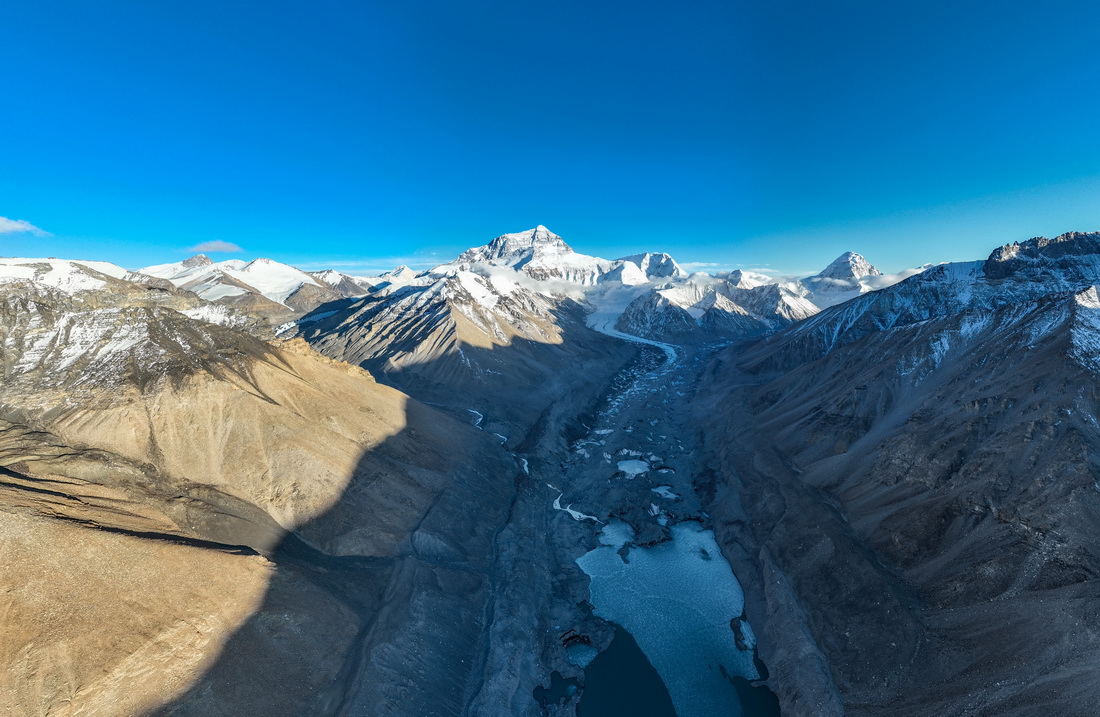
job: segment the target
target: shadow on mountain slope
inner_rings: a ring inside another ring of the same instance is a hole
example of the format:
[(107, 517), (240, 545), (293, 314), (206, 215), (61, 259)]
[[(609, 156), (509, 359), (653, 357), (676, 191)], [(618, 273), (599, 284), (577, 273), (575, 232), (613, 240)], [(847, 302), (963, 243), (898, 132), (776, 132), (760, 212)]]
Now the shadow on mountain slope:
[(518, 468), (490, 436), (410, 401), (406, 429), (366, 455), (336, 506), (286, 536), (270, 557), (277, 566), (261, 607), (228, 641), (217, 661), (186, 694), (157, 713), (203, 715), (383, 714), (396, 709), (405, 714), (455, 713), (461, 711), (478, 652), (484, 649), (484, 618), (490, 587), (494, 536), (507, 518)]
[[(1060, 297), (984, 312), (981, 325), (966, 313), (870, 334), (781, 373), (759, 356), (800, 354), (795, 330), (723, 355), (713, 364), (699, 408), (721, 427), (708, 437), (717, 477), (713, 509), (725, 544), (734, 546), (735, 569), (755, 610), (771, 617), (760, 624), (764, 658), (778, 678), (784, 704), (823, 715), (822, 699), (853, 715), (906, 715), (920, 713), (1003, 715), (1093, 714), (1097, 682), (1084, 676), (1100, 662), (1095, 626), (1099, 597), (1100, 535), (1095, 528), (1100, 501), (1096, 480), (1100, 441), (1095, 413), (1100, 397), (1096, 376), (1072, 359), (1073, 297)], [(782, 625), (786, 636), (769, 633)]]
[(318, 353), (366, 368), (376, 379), (424, 402), (464, 414), (469, 408), (486, 415), (485, 430), (502, 432), (510, 438), (524, 434), (547, 408), (561, 398), (594, 382), (604, 382), (637, 353), (637, 346), (601, 333), (586, 325), (587, 309), (572, 300), (553, 306), (540, 321), (546, 341), (512, 334), (504, 343), (467, 323), (463, 317), (440, 303), (422, 314), (411, 312), (400, 323), (377, 330), (363, 300), (326, 304), (303, 318), (299, 333)]
[[(522, 339), (491, 348), (464, 347), (463, 367), (475, 367), (471, 378), (449, 365), (435, 372), (423, 366), (436, 380), (426, 385), (410, 383), (414, 398), (425, 397), (449, 413), (409, 400), (404, 429), (364, 454), (338, 502), (285, 537), (270, 556), (276, 567), (261, 605), (225, 644), (218, 658), (185, 693), (148, 714), (167, 715), (415, 715), (464, 713), (482, 691), (496, 592), (530, 593), (531, 612), (554, 583), (537, 537), (540, 527), (527, 518), (511, 521), (518, 494), (534, 491), (518, 460), (504, 450), (490, 430), (509, 431), (508, 443), (526, 450), (564, 449), (563, 430), (599, 398), (611, 376), (638, 353), (635, 346), (587, 330), (580, 347), (567, 332), (561, 344), (542, 345)], [(495, 636), (495, 640), (513, 641), (519, 667), (508, 677), (528, 686), (526, 693), (508, 696), (516, 704), (531, 703), (538, 656), (525, 654), (542, 639), (535, 633), (552, 631), (534, 614), (527, 634)], [(532, 551), (519, 560), (529, 572), (522, 581), (501, 565), (500, 551)], [(476, 429), (469, 407), (486, 413), (485, 430)], [(507, 375), (475, 370), (479, 366), (511, 366)]]

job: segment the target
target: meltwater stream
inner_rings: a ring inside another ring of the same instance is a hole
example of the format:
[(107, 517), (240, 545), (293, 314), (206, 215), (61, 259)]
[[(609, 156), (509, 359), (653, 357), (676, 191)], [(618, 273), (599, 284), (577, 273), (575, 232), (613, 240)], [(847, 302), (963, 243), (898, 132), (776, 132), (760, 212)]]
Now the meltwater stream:
[(691, 521), (671, 526), (672, 539), (648, 548), (633, 546), (634, 530), (627, 524), (616, 520), (599, 532), (600, 545), (576, 560), (591, 580), (590, 595), (595, 614), (628, 630), (666, 685), (679, 717), (741, 715), (742, 709), (733, 678), (760, 679), (753, 659), (755, 639), (747, 623), (741, 622), (744, 650), (738, 647), (730, 622), (743, 614), (743, 593), (727, 561), (723, 557), (712, 533)]

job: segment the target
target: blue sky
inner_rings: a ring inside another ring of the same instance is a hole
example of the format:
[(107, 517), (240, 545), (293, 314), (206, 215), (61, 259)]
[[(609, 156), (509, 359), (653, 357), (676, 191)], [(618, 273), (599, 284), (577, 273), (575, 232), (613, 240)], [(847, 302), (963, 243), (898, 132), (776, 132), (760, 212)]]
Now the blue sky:
[(981, 258), (999, 243), (1070, 230), (1100, 230), (1100, 59), (1093, 42), (1100, 6), (1092, 2), (759, 2), (625, 3), (409, 2), (67, 2), (18, 0), (0, 5), (3, 99), (0, 105), (0, 217), (29, 222), (49, 236), (0, 222), (0, 254), (101, 257), (131, 267), (183, 258), (190, 247), (217, 240), (243, 246), (242, 257), (267, 256), (312, 268), (335, 265), (367, 271), (399, 263), (432, 264), (499, 234), (545, 224), (582, 252), (612, 257), (647, 249), (667, 250), (685, 264), (762, 267), (793, 274), (815, 271), (844, 250), (857, 250), (888, 272), (930, 261)]

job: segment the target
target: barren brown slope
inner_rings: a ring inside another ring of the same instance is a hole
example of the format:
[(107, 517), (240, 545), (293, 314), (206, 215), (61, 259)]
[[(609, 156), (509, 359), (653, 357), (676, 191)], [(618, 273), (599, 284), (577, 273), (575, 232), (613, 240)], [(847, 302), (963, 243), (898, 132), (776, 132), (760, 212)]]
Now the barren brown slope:
[[(138, 714), (176, 695), (175, 708), (216, 714), (202, 703), (222, 661), (243, 656), (235, 692), (216, 701), (223, 714), (319, 714), (338, 707), (359, 674), (348, 660), (383, 633), (435, 625), (440, 635), (457, 630), (475, 652), (480, 625), (456, 612), (409, 616), (408, 604), (462, 599), (476, 613), (478, 597), (442, 578), (456, 570), (485, 585), (493, 532), (506, 513), (515, 466), (491, 438), (375, 382), (364, 371), (319, 356), (303, 345), (271, 344), (238, 331), (194, 320), (138, 292), (68, 297), (25, 284), (0, 287), (0, 321), (5, 377), (0, 393), (0, 530), (4, 535), (0, 617), (0, 707), (11, 714)], [(364, 575), (361, 595), (350, 595), (323, 575), (334, 570)], [(447, 668), (464, 657), (445, 650), (438, 658)], [(286, 560), (278, 546), (289, 540), (298, 548)], [(434, 697), (444, 703), (455, 697), (441, 688)], [(347, 570), (327, 564), (347, 559)]]

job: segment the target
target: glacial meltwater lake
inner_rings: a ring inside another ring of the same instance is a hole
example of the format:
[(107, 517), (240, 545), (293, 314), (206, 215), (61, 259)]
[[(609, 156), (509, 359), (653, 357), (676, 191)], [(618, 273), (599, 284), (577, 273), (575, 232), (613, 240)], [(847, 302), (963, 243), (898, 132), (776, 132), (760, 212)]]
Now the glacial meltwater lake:
[(677, 717), (668, 692), (656, 671), (646, 658), (634, 639), (625, 629), (619, 628), (610, 646), (596, 657), (585, 670), (585, 686), (577, 713), (579, 717), (609, 717), (613, 715), (629, 715), (633, 717)]
[[(634, 684), (638, 686), (647, 666), (652, 665), (668, 693), (677, 717), (714, 717), (718, 715), (777, 714), (771, 711), (743, 710), (735, 679), (744, 691), (749, 681), (761, 678), (754, 660), (755, 637), (746, 621), (741, 623), (746, 650), (738, 648), (730, 622), (743, 614), (743, 593), (712, 532), (691, 521), (671, 526), (672, 540), (647, 548), (633, 546), (634, 531), (628, 524), (615, 520), (600, 531), (600, 545), (576, 560), (590, 579), (590, 599), (597, 616), (622, 627), (608, 651), (596, 658), (586, 672), (586, 686), (579, 713), (587, 717), (602, 714), (663, 715), (656, 697), (649, 703), (655, 711), (627, 712), (597, 712), (595, 702), (603, 704), (602, 694), (625, 675), (636, 671)], [(635, 641), (643, 655), (632, 653), (629, 642)], [(615, 654), (608, 654), (622, 640)]]

